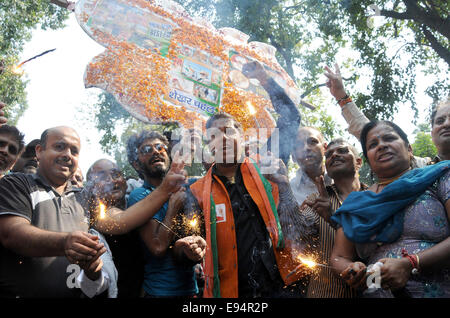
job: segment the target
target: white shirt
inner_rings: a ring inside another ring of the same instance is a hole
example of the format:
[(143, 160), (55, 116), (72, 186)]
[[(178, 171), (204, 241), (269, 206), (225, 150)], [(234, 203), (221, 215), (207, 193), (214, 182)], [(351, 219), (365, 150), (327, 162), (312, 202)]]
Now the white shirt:
[[(306, 198), (310, 195), (314, 193), (319, 192), (315, 184), (308, 175), (304, 172), (302, 168), (299, 168), (296, 173), (296, 175), (290, 182), (291, 188), (296, 199), (300, 206)], [(326, 186), (331, 185), (331, 179), (325, 172), (324, 179)]]
[(102, 269), (100, 277), (97, 280), (93, 281), (86, 276), (83, 269), (79, 274), (77, 280), (78, 285), (83, 293), (90, 298), (91, 298), (104, 292), (109, 286), (110, 279), (107, 273)]

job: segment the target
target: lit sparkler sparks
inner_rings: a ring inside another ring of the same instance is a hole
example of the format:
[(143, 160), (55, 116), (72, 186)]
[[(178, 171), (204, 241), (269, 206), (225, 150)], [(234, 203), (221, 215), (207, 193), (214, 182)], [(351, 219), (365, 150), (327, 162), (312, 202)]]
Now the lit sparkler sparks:
[(199, 222), (197, 217), (195, 216), (194, 215), (192, 219), (188, 221), (188, 225), (190, 229), (195, 233), (193, 234), (198, 234), (199, 232)]
[(99, 203), (99, 208), (98, 206), (99, 212), (99, 217), (100, 219), (104, 219), (106, 216), (106, 205), (104, 203), (100, 202)]
[(249, 111), (250, 115), (254, 115), (256, 114), (256, 110), (250, 101), (247, 101), (246, 104)]
[(330, 266), (318, 263), (311, 258), (305, 257), (301, 255), (298, 255), (297, 258), (301, 263), (293, 270), (288, 274), (286, 278), (288, 278), (297, 272), (301, 267), (305, 266), (310, 269), (314, 269), (319, 266), (320, 267), (332, 267)]
[(15, 65), (13, 66), (11, 71), (15, 74), (21, 76), (24, 74), (24, 70), (22, 69), (20, 63), (19, 65)]
[(258, 129), (259, 128), (260, 128), (258, 120), (256, 116), (255, 116), (257, 112), (252, 103), (250, 102), (252, 101), (247, 101), (246, 104), (249, 112), (251, 116), (254, 116), (254, 119)]
[(28, 59), (24, 61), (17, 65), (14, 65), (12, 69), (12, 72), (20, 76), (24, 74), (24, 69), (23, 71), (22, 66), (32, 60), (42, 56), (56, 50), (57, 49), (52, 49), (43, 52)]

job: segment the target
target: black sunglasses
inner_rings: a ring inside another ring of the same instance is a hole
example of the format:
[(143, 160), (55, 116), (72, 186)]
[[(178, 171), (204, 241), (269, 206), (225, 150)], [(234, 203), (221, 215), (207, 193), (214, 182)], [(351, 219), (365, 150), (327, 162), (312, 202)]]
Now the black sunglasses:
[(146, 145), (142, 147), (139, 151), (142, 155), (151, 154), (154, 152), (154, 148), (157, 152), (167, 151), (168, 149), (169, 148), (165, 145), (161, 143), (158, 143), (154, 145)]

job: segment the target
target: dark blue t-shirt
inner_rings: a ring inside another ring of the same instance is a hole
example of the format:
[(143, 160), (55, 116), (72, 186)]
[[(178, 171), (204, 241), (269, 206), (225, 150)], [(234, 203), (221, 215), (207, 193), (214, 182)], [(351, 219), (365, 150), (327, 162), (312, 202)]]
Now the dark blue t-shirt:
[[(171, 249), (162, 257), (157, 257), (151, 254), (144, 242), (142, 240), (142, 244), (144, 251), (144, 278), (143, 287), (147, 294), (154, 296), (190, 296), (198, 293), (198, 289), (195, 277), (194, 266), (176, 263)], [(149, 184), (145, 182), (143, 186), (132, 191), (128, 199), (128, 207), (143, 199), (152, 192), (155, 188)], [(166, 215), (168, 204), (167, 201), (156, 214), (153, 218), (162, 222)]]

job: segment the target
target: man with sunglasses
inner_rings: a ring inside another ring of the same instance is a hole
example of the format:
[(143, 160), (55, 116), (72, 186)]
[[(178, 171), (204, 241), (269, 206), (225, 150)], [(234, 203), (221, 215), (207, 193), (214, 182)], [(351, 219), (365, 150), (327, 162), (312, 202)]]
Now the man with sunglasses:
[(0, 179), (13, 167), (17, 160), (20, 154), (24, 147), (24, 136), (16, 127), (7, 125), (0, 126)]
[[(140, 236), (145, 245), (144, 250), (144, 279), (143, 286), (145, 293), (145, 297), (192, 297), (198, 293), (198, 288), (196, 283), (194, 265), (202, 259), (206, 245), (205, 241), (200, 236), (189, 236), (174, 242), (174, 234), (168, 228), (173, 228), (177, 214), (184, 206), (186, 196), (184, 190), (169, 195), (169, 200), (164, 203), (154, 217), (139, 229)], [(138, 173), (140, 178), (144, 180), (143, 186), (132, 191), (129, 196), (127, 205), (132, 206), (150, 194), (162, 181), (170, 166), (170, 159), (168, 151), (169, 142), (166, 137), (155, 131), (144, 131), (139, 134), (133, 136), (128, 140), (127, 147), (128, 160)]]

